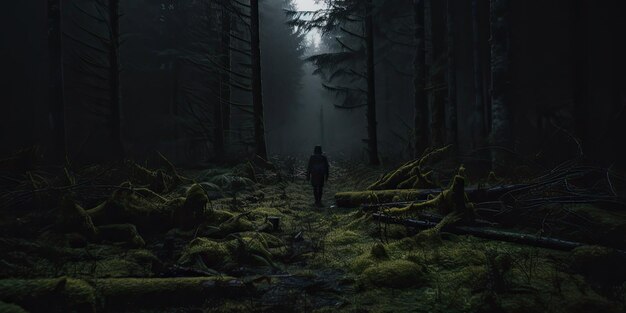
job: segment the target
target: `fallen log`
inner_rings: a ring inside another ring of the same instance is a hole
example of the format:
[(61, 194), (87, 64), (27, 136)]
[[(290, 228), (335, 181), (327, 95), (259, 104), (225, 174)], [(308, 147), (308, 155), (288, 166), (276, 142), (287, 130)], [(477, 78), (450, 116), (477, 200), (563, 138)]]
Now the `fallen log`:
[[(335, 194), (335, 199), (336, 205), (340, 207), (352, 208), (366, 205), (367, 209), (374, 210), (381, 206), (390, 206), (407, 205), (419, 201), (428, 199), (429, 196), (435, 196), (443, 191), (440, 187), (433, 189), (403, 189), (381, 190), (372, 190), (352, 192), (339, 192)], [(470, 201), (475, 203), (478, 202), (492, 201), (499, 198), (507, 193), (517, 189), (529, 186), (523, 183), (519, 185), (505, 185), (488, 188), (476, 187), (467, 187), (465, 191)]]
[(223, 276), (206, 277), (146, 278), (111, 278), (87, 280), (71, 278), (33, 279), (0, 279), (0, 301), (16, 304), (31, 312), (97, 312), (101, 307), (106, 311), (126, 310), (130, 307), (143, 308), (147, 307), (180, 306), (196, 305), (204, 303), (208, 297), (222, 297), (230, 295), (238, 295), (253, 287), (239, 280)]
[[(445, 225), (441, 231), (459, 235), (469, 235), (486, 239), (510, 242), (527, 245), (558, 250), (562, 250), (567, 251), (572, 250), (578, 247), (589, 245), (590, 244), (564, 240), (556, 238), (547, 237), (529, 234), (518, 233), (480, 227), (461, 225)], [(396, 224), (422, 229), (434, 228), (437, 224), (436, 222), (411, 219), (401, 219), (382, 214), (377, 213), (373, 215), (374, 220), (386, 223)], [(626, 251), (617, 250), (621, 255), (626, 256)]]
[(93, 280), (92, 283), (96, 291), (104, 300), (106, 310), (124, 309), (131, 307), (152, 307), (197, 305), (203, 303), (209, 297), (223, 297), (229, 294), (241, 294), (248, 287), (242, 281), (226, 277), (214, 276), (212, 277), (187, 277), (165, 278), (116, 278)]
[(429, 195), (438, 194), (443, 190), (439, 188), (434, 189), (408, 189), (386, 190), (373, 190), (353, 192), (339, 192), (335, 194), (335, 199), (336, 205), (340, 207), (351, 208), (357, 207), (363, 204), (377, 204), (391, 202), (398, 202), (402, 200), (426, 200)]
[[(417, 212), (418, 221), (427, 221), (436, 224), (440, 222), (444, 219), (444, 216), (435, 213), (427, 212)], [(472, 226), (479, 227), (495, 227), (500, 224), (482, 219), (475, 219), (471, 222)], [(387, 216), (387, 215), (380, 213), (373, 214), (375, 215), (378, 214)]]

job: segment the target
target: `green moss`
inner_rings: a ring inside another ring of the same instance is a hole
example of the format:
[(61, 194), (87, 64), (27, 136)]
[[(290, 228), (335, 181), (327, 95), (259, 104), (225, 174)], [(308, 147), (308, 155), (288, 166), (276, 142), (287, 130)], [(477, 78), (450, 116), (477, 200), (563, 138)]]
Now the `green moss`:
[(465, 246), (456, 244), (458, 245), (446, 245), (436, 250), (435, 252), (431, 251), (430, 257), (432, 258), (432, 262), (442, 267), (448, 268), (452, 268), (476, 265), (481, 265), (485, 264), (485, 256), (483, 252), (469, 246)]
[(272, 262), (272, 258), (273, 256), (264, 243), (259, 237), (242, 237), (243, 243), (239, 243), (245, 245), (242, 247), (237, 247), (240, 249), (244, 249), (245, 253), (238, 255), (240, 262), (247, 264), (275, 266)]
[(337, 206), (348, 208), (357, 207), (364, 204), (369, 204), (389, 202), (412, 201), (423, 195), (423, 190), (415, 189), (399, 189), (395, 190), (373, 190), (353, 192), (339, 192), (335, 194), (335, 201)]
[(17, 305), (0, 301), (0, 313), (28, 313), (24, 309)]
[[(107, 278), (130, 277), (147, 276), (151, 275), (150, 268), (141, 265), (135, 262), (125, 259), (114, 258), (98, 261), (95, 265), (95, 269), (94, 276), (101, 278)], [(94, 266), (88, 263), (87, 266)]]
[(129, 259), (131, 259), (140, 264), (152, 264), (160, 262), (158, 258), (151, 252), (147, 250), (130, 250), (127, 255)]
[(254, 238), (262, 242), (265, 247), (270, 248), (277, 248), (285, 246), (285, 242), (281, 239), (273, 235), (268, 233), (258, 232), (243, 232), (239, 234), (245, 238)]
[(161, 203), (144, 197), (130, 190), (121, 189), (115, 191), (108, 200), (89, 210), (86, 211), (96, 225), (118, 224), (129, 223), (134, 225), (142, 232), (151, 232), (167, 230), (173, 227), (172, 213), (181, 203), (181, 199), (176, 199)]
[(258, 207), (251, 210), (253, 215), (256, 215), (260, 217), (273, 216), (281, 217), (286, 216), (279, 209), (272, 207)]
[(389, 256), (386, 247), (380, 243), (376, 243), (371, 247), (367, 253), (362, 254), (355, 258), (351, 263), (350, 268), (354, 273), (359, 274), (363, 273), (367, 269), (382, 261), (389, 260)]
[(385, 213), (391, 215), (399, 215), (414, 214), (418, 212), (429, 210), (435, 210), (440, 213), (446, 215), (453, 212), (460, 214), (461, 217), (467, 220), (472, 220), (474, 217), (473, 204), (469, 202), (468, 198), (464, 191), (465, 180), (463, 176), (456, 175), (448, 187), (435, 197), (426, 201), (413, 203), (401, 208), (392, 208), (385, 210)]
[(367, 269), (375, 265), (378, 261), (373, 258), (372, 258), (370, 254), (363, 254), (353, 259), (350, 265), (350, 269), (353, 273), (360, 274)]
[(219, 237), (224, 237), (230, 234), (244, 232), (255, 231), (255, 225), (245, 217), (240, 215), (241, 216), (234, 216), (226, 221), (219, 225), (219, 231), (215, 235)]
[(205, 238), (196, 238), (189, 243), (189, 244), (178, 261), (178, 263), (188, 265), (194, 263), (196, 257), (200, 257), (206, 266), (211, 267), (219, 266), (232, 259), (232, 253), (226, 242), (219, 242)]
[(380, 243), (375, 243), (372, 247), (370, 252), (371, 256), (377, 259), (387, 259), (390, 257), (389, 256), (384, 245)]
[(0, 280), (0, 300), (5, 302), (14, 303), (30, 311), (49, 312), (53, 311), (62, 312), (74, 311), (79, 312), (95, 312), (95, 305), (96, 299), (94, 289), (86, 282), (82, 280), (66, 278), (61, 278), (57, 279), (33, 279), (29, 280), (13, 279), (8, 279)]
[(185, 306), (204, 303), (208, 297), (216, 296), (221, 292), (226, 292), (230, 282), (233, 278), (225, 276), (223, 277), (157, 278), (116, 278), (96, 280), (92, 282), (99, 294), (102, 296), (105, 307), (110, 310), (121, 309), (127, 310), (132, 307), (160, 307), (166, 305), (172, 305)]
[(427, 178), (427, 175), (422, 172), (422, 168), (425, 162), (429, 161), (442, 155), (451, 147), (447, 146), (439, 149), (434, 149), (420, 158), (406, 163), (394, 170), (381, 177), (381, 178), (366, 189), (371, 190), (400, 189), (406, 189), (410, 188), (417, 189), (417, 188), (424, 189), (436, 188), (437, 186)]
[(421, 285), (425, 282), (424, 275), (422, 271), (422, 267), (412, 262), (404, 260), (396, 260), (392, 261), (385, 261), (366, 269), (359, 277), (359, 283), (368, 286), (376, 287), (378, 286), (394, 288), (403, 288), (417, 286)]
[(255, 190), (255, 182), (248, 178), (234, 175), (228, 173), (216, 176), (211, 178), (210, 182), (218, 186), (223, 190), (232, 192), (253, 191)]
[(269, 252), (265, 238), (260, 235), (253, 234), (249, 237), (241, 237), (226, 241), (217, 241), (205, 238), (197, 238), (191, 241), (181, 257), (177, 262), (185, 265), (193, 265), (199, 257), (203, 262), (205, 266), (212, 268), (220, 268), (230, 262), (235, 262), (239, 264), (256, 265), (267, 266), (265, 265), (274, 266), (272, 260), (273, 254)]
[(208, 198), (206, 193), (200, 185), (195, 184), (187, 191), (185, 203), (181, 206), (174, 209), (174, 220), (177, 226), (183, 229), (188, 229), (200, 223), (205, 216), (205, 211), (207, 210)]
[(362, 239), (360, 234), (353, 231), (340, 229), (332, 231), (326, 235), (326, 242), (330, 245), (345, 245), (353, 243)]

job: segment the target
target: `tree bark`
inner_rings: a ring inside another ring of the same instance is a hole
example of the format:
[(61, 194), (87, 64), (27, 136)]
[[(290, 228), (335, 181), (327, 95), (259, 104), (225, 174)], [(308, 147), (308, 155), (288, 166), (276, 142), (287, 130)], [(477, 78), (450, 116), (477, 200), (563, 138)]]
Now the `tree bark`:
[(433, 14), (433, 4), (432, 0), (424, 0), (425, 47), (425, 61), (427, 69), (426, 81), (427, 99), (429, 111), (429, 116), (428, 120), (429, 124), (430, 141), (430, 145), (434, 147), (441, 147), (444, 143), (444, 138), (443, 130), (445, 119), (441, 101), (438, 96), (439, 92), (436, 85), (440, 83), (436, 78), (438, 71), (435, 65), (434, 29)]
[(505, 150), (513, 148), (512, 116), (510, 98), (510, 33), (509, 0), (491, 0), (490, 5), (491, 45), (491, 109), (492, 121), (491, 142), (493, 146), (491, 158), (492, 164), (492, 168), (496, 170), (501, 170), (505, 164)]
[(415, 134), (414, 139), (414, 157), (419, 157), (428, 146), (428, 97), (425, 88), (426, 82), (426, 78), (428, 70), (426, 64), (426, 55), (424, 11), (424, 0), (413, 0), (414, 10), (415, 34), (416, 44), (414, 66), (414, 130)]
[(587, 134), (587, 110), (589, 98), (588, 84), (589, 70), (589, 66), (588, 39), (589, 35), (586, 14), (586, 1), (582, 0), (575, 0), (572, 5), (573, 7), (571, 42), (573, 55), (573, 95), (574, 111), (575, 135), (583, 145)]
[(213, 119), (214, 127), (213, 141), (217, 160), (222, 160), (224, 155), (225, 147), (225, 129), (224, 124), (226, 119), (224, 115), (224, 111), (230, 104), (230, 73), (228, 72), (230, 69), (230, 15), (225, 6), (227, 4), (223, 3), (222, 5), (220, 17), (220, 47), (219, 51), (220, 57), (220, 63), (223, 68), (220, 72), (219, 85), (219, 99), (214, 108), (214, 115)]
[(49, 118), (50, 128), (53, 135), (54, 150), (55, 160), (64, 161), (67, 153), (66, 148), (65, 111), (64, 98), (64, 77), (63, 62), (62, 33), (62, 0), (48, 0), (48, 32), (50, 76), (49, 89)]
[(367, 0), (366, 4), (365, 27), (366, 46), (367, 56), (367, 74), (367, 122), (368, 140), (367, 138), (368, 147), (369, 161), (370, 165), (379, 165), (380, 163), (378, 152), (377, 131), (376, 108), (375, 75), (374, 52), (373, 13), (373, 4), (372, 0)]
[(319, 124), (320, 130), (320, 144), (323, 146), (325, 146), (325, 128), (323, 104), (320, 104)]
[(456, 68), (455, 43), (455, 29), (456, 25), (451, 1), (447, 0), (446, 5), (447, 51), (447, 108), (446, 112), (447, 126), (446, 139), (447, 143), (456, 146), (458, 141), (458, 129), (457, 106), (457, 90), (456, 85), (457, 81)]
[(256, 155), (266, 160), (267, 158), (267, 152), (264, 128), (264, 117), (262, 97), (261, 65), (260, 46), (259, 2), (260, 0), (250, 0), (251, 12), (251, 34), (252, 78), (252, 95), (253, 105), (254, 125), (255, 151)]
[(480, 40), (480, 32), (478, 0), (472, 0), (472, 22), (473, 44), (473, 68), (474, 87), (475, 99), (474, 108), (473, 112), (474, 116), (475, 140), (477, 140), (474, 146), (482, 146), (485, 142), (482, 141), (485, 136), (486, 132), (484, 111), (485, 109), (483, 89), (484, 87), (483, 76), (482, 71), (483, 67), (480, 50), (481, 45)]
[[(221, 60), (222, 66), (226, 69), (231, 70), (231, 56), (230, 52), (231, 38), (231, 15), (226, 8), (222, 8), (222, 26), (221, 24), (222, 46)], [(230, 113), (231, 109), (230, 102), (231, 98), (230, 77), (230, 73), (226, 71), (222, 71), (222, 80), (221, 97), (224, 99), (222, 107), (222, 125), (227, 139), (228, 137), (228, 133), (230, 129)]]
[(109, 119), (111, 136), (114, 146), (114, 157), (120, 159), (124, 157), (124, 153), (121, 132), (121, 112), (120, 89), (120, 68), (119, 49), (120, 45), (119, 0), (108, 0), (110, 37), (108, 62), (109, 60), (109, 82), (110, 104), (110, 114)]

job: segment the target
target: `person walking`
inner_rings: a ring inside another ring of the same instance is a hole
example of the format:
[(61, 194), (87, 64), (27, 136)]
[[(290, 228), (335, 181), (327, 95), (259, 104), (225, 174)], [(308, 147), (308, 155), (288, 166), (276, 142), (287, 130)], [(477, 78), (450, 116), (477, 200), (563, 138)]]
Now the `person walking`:
[(314, 154), (310, 157), (307, 168), (307, 180), (310, 181), (313, 187), (313, 191), (315, 200), (315, 206), (321, 207), (323, 202), (321, 202), (323, 191), (324, 183), (328, 180), (329, 174), (329, 165), (327, 157), (322, 154), (322, 146), (315, 146), (314, 150)]

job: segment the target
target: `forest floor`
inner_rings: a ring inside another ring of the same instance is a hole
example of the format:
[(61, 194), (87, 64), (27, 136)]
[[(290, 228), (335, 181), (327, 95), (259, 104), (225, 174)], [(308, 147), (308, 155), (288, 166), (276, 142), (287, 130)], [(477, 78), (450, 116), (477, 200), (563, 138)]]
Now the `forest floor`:
[[(626, 293), (626, 266), (618, 250), (596, 246), (583, 246), (570, 251), (560, 251), (448, 233), (438, 228), (420, 231), (402, 226), (381, 224), (360, 208), (342, 208), (334, 205), (334, 193), (341, 191), (363, 190), (385, 171), (351, 163), (333, 163), (330, 179), (325, 189), (322, 208), (314, 207), (311, 187), (304, 179), (302, 162), (277, 163), (283, 174), (275, 175), (266, 167), (248, 163), (231, 168), (178, 171), (168, 164), (155, 171), (135, 165), (129, 171), (98, 167), (70, 171), (63, 177), (29, 174), (24, 181), (6, 187), (0, 219), (0, 312), (119, 312), (524, 312), (624, 312)], [(587, 216), (603, 223), (605, 228), (626, 229), (626, 215), (621, 212), (602, 212), (591, 206), (582, 206)], [(273, 216), (280, 219), (279, 230), (268, 222)]]

